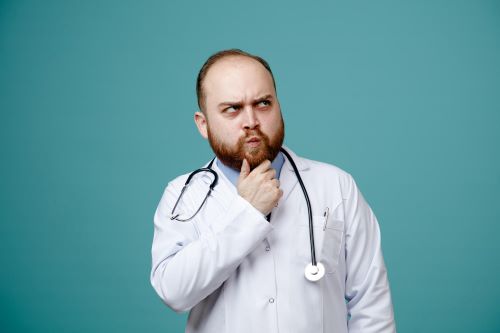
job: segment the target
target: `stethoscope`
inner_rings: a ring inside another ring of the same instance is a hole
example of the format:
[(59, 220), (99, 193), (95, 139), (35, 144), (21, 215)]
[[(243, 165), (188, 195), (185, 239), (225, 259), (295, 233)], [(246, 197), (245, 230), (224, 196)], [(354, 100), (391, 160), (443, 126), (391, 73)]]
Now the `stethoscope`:
[[(170, 219), (179, 221), (180, 222), (187, 222), (194, 218), (198, 213), (207, 200), (212, 191), (217, 184), (218, 180), (218, 175), (212, 168), (215, 156), (206, 167), (195, 170), (189, 175), (172, 210)], [(199, 207), (191, 217), (183, 219), (178, 218), (180, 214), (174, 214), (175, 211), (186, 189), (194, 175), (195, 175), (201, 172), (208, 172), (213, 175), (213, 179), (209, 187), (208, 191)], [(296, 165), (289, 153), (285, 149), (281, 148), (280, 150), (287, 158), (292, 166), (292, 167), (300, 185), (306, 201), (308, 213), (309, 225), (309, 234), (310, 244), (311, 262), (305, 268), (305, 277), (310, 281), (318, 281), (325, 275), (325, 269), (322, 263), (316, 260), (316, 254), (314, 242), (313, 221), (312, 216), (312, 210), (308, 194)], [(268, 222), (270, 219), (270, 213), (267, 217)]]

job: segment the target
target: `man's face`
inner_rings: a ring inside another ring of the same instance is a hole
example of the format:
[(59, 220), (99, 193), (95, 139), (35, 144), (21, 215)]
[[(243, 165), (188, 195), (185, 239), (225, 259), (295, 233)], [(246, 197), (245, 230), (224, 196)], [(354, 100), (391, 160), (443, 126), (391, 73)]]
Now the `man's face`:
[(243, 159), (246, 158), (252, 170), (266, 159), (272, 160), (276, 157), (283, 142), (284, 134), (284, 125), (272, 78), (269, 72), (258, 61), (242, 56), (231, 56), (220, 60), (210, 68), (203, 83), (205, 98), (205, 115), (198, 111), (195, 115), (195, 121), (202, 136), (208, 139), (210, 144), (216, 155), (223, 163), (235, 169), (240, 170)]

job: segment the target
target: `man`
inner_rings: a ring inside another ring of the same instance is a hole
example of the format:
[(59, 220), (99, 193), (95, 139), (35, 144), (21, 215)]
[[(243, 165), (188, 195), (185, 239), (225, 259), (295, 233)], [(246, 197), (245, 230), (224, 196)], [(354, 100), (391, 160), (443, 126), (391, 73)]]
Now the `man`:
[[(390, 292), (381, 247), (377, 220), (349, 174), (334, 166), (301, 158), (285, 147), (294, 161), (309, 195), (311, 206), (315, 254), (318, 264), (312, 266), (324, 268), (324, 275), (319, 281), (309, 281), (304, 274), (304, 268), (311, 265), (312, 257), (309, 233), (308, 210), (300, 184), (289, 159), (281, 151), (284, 135), (284, 125), (271, 69), (263, 59), (239, 50), (228, 50), (213, 54), (200, 70), (197, 83), (199, 111), (195, 113), (194, 120), (201, 135), (209, 141), (217, 159), (209, 166), (218, 174), (218, 183), (204, 202), (212, 177), (208, 172), (200, 172), (193, 176), (186, 190), (181, 190), (189, 175), (179, 176), (167, 186), (154, 217), (155, 232), (153, 241), (151, 282), (159, 296), (175, 311), (190, 311), (186, 332), (390, 332), (396, 332)], [(187, 222), (179, 222), (194, 216)]]

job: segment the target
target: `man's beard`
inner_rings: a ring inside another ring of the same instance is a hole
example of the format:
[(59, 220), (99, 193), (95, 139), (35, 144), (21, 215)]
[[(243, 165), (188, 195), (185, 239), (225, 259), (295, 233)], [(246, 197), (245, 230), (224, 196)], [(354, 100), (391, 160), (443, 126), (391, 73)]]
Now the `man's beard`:
[[(243, 158), (247, 160), (252, 170), (266, 160), (273, 161), (279, 152), (284, 140), (284, 123), (281, 117), (281, 125), (271, 139), (258, 128), (247, 130), (245, 136), (240, 137), (234, 148), (225, 144), (210, 131), (210, 126), (207, 124), (208, 141), (218, 159), (225, 165), (230, 167), (238, 171), (241, 169)], [(246, 146), (245, 143), (250, 137), (257, 137), (260, 141), (260, 145), (254, 148)]]

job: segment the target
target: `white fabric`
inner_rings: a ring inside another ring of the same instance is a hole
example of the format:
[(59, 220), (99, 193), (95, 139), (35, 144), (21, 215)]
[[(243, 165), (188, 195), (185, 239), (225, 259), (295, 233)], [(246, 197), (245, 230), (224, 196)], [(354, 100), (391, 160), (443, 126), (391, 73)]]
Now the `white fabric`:
[[(381, 249), (379, 226), (373, 213), (349, 174), (334, 166), (301, 158), (288, 149), (297, 165), (311, 200), (313, 214), (316, 257), (326, 268), (326, 275), (319, 282), (309, 282), (304, 275), (304, 268), (311, 262), (309, 239), (307, 206), (298, 181), (288, 160), (283, 165), (280, 180), (281, 187), (284, 192), (268, 223), (263, 215), (237, 193), (236, 188), (227, 180), (214, 163), (213, 169), (219, 174), (219, 182), (198, 215), (190, 222), (170, 221), (170, 213), (188, 175), (180, 176), (168, 184), (154, 216), (154, 235), (152, 253), (151, 283), (164, 302), (175, 311), (190, 311), (186, 332), (235, 332), (239, 333), (272, 332), (333, 332), (395, 332), (394, 316), (386, 270)], [(206, 193), (210, 180), (208, 174), (202, 173), (194, 177), (179, 207), (187, 216), (196, 209)], [(324, 212), (328, 206), (329, 212), (325, 227)]]

